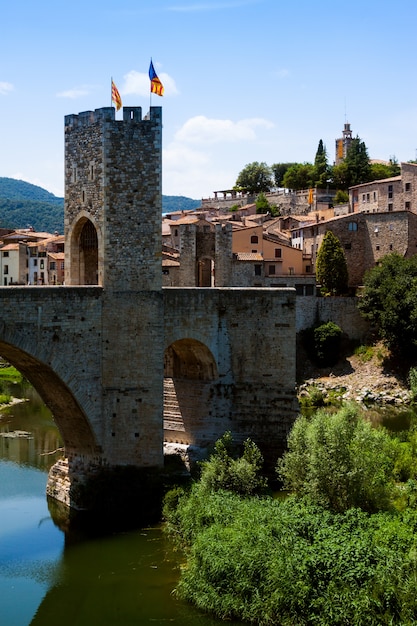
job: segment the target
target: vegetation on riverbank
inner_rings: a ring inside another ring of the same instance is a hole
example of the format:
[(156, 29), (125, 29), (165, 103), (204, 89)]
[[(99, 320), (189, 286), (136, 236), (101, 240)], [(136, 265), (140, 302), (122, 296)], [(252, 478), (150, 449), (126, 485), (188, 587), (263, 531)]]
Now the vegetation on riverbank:
[[(233, 458), (229, 435), (225, 445), (220, 440), (212, 457), (202, 465), (201, 477), (189, 489), (172, 491), (166, 497), (164, 511), (167, 530), (185, 551), (187, 560), (177, 590), (180, 597), (223, 619), (237, 619), (260, 625), (354, 625), (413, 624), (417, 622), (417, 599), (414, 592), (417, 575), (417, 500), (416, 463), (417, 435), (415, 431), (392, 434), (380, 427), (374, 428), (366, 421), (358, 406), (350, 405), (335, 413), (321, 412), (310, 418), (301, 417), (290, 438), (288, 452), (278, 466), (280, 475), (291, 493), (280, 499), (267, 495), (260, 474), (259, 456), (252, 443), (244, 464)], [(243, 495), (242, 481), (249, 476), (251, 496)], [(235, 489), (236, 479), (230, 479), (228, 467), (234, 475), (239, 467), (239, 494)], [(251, 471), (245, 464), (251, 464), (252, 457), (255, 461)], [(213, 480), (214, 475), (223, 477), (218, 481)]]
[(23, 381), (23, 377), (21, 373), (12, 366), (11, 366), (6, 363), (2, 363), (2, 365), (0, 368), (0, 406), (4, 405), (8, 405), (12, 400), (12, 396), (9, 391), (10, 385), (16, 383), (20, 383)]

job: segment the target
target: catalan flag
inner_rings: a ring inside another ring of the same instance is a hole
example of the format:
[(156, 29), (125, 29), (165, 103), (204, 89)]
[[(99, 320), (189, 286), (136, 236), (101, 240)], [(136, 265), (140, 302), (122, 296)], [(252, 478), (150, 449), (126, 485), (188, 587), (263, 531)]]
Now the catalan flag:
[(116, 111), (118, 111), (122, 106), (122, 102), (120, 94), (112, 79), (111, 83), (112, 101), (115, 105), (116, 107)]
[(308, 198), (308, 204), (311, 205), (313, 204), (314, 200), (314, 189), (312, 188), (309, 189)]
[(160, 96), (163, 96), (164, 92), (164, 88), (161, 82), (156, 73), (151, 59), (149, 70), (149, 76), (151, 83), (151, 93), (154, 93)]

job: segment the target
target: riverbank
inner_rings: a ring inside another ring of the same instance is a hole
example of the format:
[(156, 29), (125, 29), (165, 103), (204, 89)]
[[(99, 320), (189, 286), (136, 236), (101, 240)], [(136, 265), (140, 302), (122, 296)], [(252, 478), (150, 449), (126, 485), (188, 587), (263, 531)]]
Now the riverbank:
[(393, 405), (405, 405), (411, 402), (411, 394), (407, 380), (407, 373), (391, 360), (388, 352), (380, 342), (373, 346), (345, 357), (332, 367), (318, 368), (305, 358), (301, 359), (302, 365), (298, 373), (298, 397), (302, 398), (310, 395), (312, 387), (324, 396), (345, 401), (353, 400), (362, 404)]

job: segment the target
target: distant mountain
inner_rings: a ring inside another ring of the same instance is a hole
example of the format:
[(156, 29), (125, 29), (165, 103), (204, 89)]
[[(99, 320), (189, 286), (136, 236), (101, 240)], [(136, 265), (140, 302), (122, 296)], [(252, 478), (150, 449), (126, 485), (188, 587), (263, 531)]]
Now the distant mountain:
[[(40, 187), (20, 180), (0, 176), (0, 227), (14, 229), (32, 227), (37, 231), (64, 233), (64, 199), (60, 198)], [(162, 212), (167, 213), (191, 210), (197, 208), (201, 205), (200, 201), (182, 196), (162, 196)]]

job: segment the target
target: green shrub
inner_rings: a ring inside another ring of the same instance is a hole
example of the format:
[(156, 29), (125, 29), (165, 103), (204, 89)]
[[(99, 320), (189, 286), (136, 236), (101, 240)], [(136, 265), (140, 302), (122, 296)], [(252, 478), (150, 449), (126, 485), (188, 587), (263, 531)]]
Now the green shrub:
[(201, 476), (200, 480), (202, 488), (208, 491), (227, 490), (243, 495), (251, 495), (263, 491), (266, 486), (266, 479), (261, 474), (263, 459), (261, 452), (254, 442), (248, 439), (244, 442), (243, 454), (238, 457), (238, 451), (234, 445), (231, 433), (227, 432), (216, 442), (214, 452), (208, 460), (201, 463)]
[(360, 361), (364, 363), (371, 361), (373, 357), (374, 353), (374, 347), (370, 346), (361, 345), (354, 349), (354, 354), (359, 357)]
[(288, 450), (278, 462), (278, 475), (283, 480), (285, 488), (300, 495), (307, 496), (320, 505), (335, 511), (345, 511), (352, 507), (357, 507), (370, 511), (390, 508), (395, 491), (394, 478), (394, 471), (398, 448), (385, 430), (373, 427), (361, 417), (358, 406), (346, 405), (333, 415), (320, 409), (310, 420), (302, 416), (296, 420), (288, 439)]
[(302, 332), (302, 338), (304, 346), (310, 359), (319, 365), (324, 366), (330, 366), (335, 364), (340, 357), (340, 353), (342, 334), (340, 327), (333, 322), (329, 321), (328, 322), (311, 327)]
[(180, 500), (178, 516), (181, 529), (186, 529), (190, 538), (187, 559), (176, 593), (182, 598), (223, 620), (236, 619), (263, 626), (306, 626), (312, 624), (334, 626), (351, 624), (357, 626), (403, 625), (417, 623), (417, 598), (415, 592), (417, 540), (417, 513), (392, 514), (381, 513), (371, 516), (358, 509), (352, 509), (343, 514), (334, 514), (304, 500), (243, 499), (229, 492), (201, 493), (197, 483), (190, 494)]

